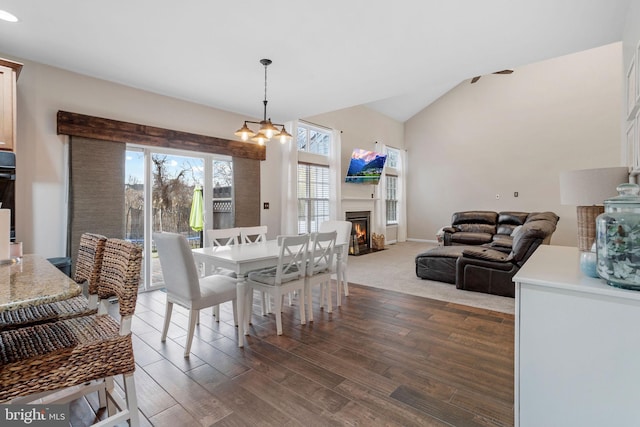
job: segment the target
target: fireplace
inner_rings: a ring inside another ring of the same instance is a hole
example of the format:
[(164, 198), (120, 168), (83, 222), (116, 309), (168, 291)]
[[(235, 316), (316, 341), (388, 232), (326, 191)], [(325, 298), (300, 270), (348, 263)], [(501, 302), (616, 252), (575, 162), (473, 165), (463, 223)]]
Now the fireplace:
[(351, 237), (349, 243), (349, 255), (360, 255), (369, 253), (371, 249), (370, 242), (370, 211), (355, 211), (353, 212), (345, 212), (345, 219), (352, 223)]

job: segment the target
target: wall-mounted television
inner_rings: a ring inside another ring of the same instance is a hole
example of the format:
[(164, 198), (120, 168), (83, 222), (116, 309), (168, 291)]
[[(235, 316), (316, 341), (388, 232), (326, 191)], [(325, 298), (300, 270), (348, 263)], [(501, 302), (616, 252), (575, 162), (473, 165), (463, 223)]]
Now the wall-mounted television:
[(345, 181), (347, 183), (370, 184), (378, 184), (383, 171), (387, 155), (382, 153), (375, 152), (362, 149), (354, 149), (351, 158)]

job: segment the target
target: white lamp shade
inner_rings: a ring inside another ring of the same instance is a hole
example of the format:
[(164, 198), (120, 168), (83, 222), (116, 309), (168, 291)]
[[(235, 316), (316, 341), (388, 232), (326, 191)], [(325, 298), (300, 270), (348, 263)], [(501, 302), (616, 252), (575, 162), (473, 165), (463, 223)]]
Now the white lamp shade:
[(602, 205), (604, 200), (618, 195), (616, 188), (620, 184), (629, 182), (629, 175), (627, 167), (611, 167), (607, 168), (587, 169), (561, 172), (560, 177), (560, 182), (561, 204), (566, 205), (581, 206)]

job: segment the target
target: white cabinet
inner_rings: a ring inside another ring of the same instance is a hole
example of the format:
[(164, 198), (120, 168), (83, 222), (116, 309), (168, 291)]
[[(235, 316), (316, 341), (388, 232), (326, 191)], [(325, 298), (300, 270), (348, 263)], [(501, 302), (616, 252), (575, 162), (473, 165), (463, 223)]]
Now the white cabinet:
[(586, 277), (579, 271), (579, 253), (577, 248), (541, 245), (514, 278), (516, 285), (515, 368), (515, 425), (523, 427), (537, 426), (588, 427), (640, 425), (640, 292), (620, 289), (607, 285), (603, 280)]

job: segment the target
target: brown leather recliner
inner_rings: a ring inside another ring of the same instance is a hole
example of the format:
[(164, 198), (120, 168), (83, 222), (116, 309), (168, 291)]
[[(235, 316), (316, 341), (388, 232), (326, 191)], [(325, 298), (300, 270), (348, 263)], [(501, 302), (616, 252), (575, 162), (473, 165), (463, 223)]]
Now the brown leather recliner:
[(519, 212), (507, 211), (503, 212), (483, 211), (463, 211), (454, 213), (452, 216), (451, 226), (443, 228), (444, 236), (443, 240), (445, 246), (460, 245), (489, 245), (508, 253), (511, 249), (513, 239), (511, 235), (514, 230), (526, 222), (530, 214), (527, 212)]
[(462, 256), (457, 258), (456, 265), (456, 288), (461, 289), (513, 297), (515, 296), (515, 287), (512, 281), (514, 275), (541, 244), (548, 244), (560, 217), (551, 212), (531, 214), (514, 238), (511, 252), (507, 254), (502, 251), (487, 247), (465, 247), (462, 252)]

